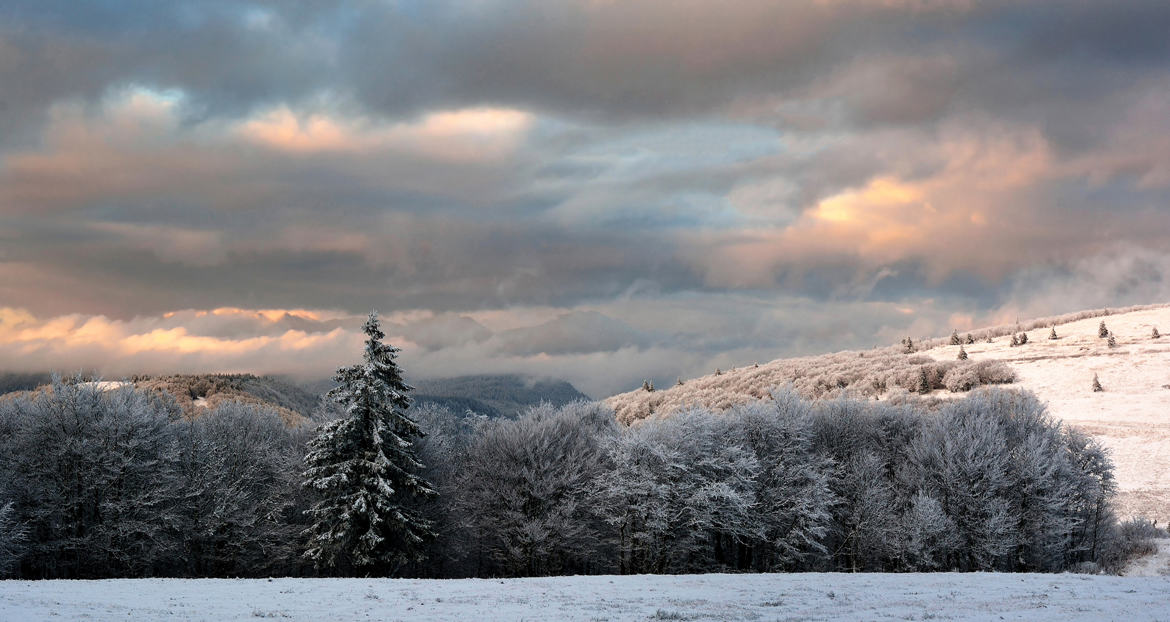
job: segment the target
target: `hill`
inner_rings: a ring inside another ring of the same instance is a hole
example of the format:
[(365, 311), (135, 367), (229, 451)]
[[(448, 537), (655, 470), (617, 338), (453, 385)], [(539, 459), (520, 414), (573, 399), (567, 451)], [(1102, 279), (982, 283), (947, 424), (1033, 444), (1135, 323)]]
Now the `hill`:
[[(1170, 336), (1152, 339), (1153, 329), (1170, 330), (1170, 305), (1089, 311), (970, 331), (971, 343), (950, 346), (950, 338), (931, 339), (922, 343), (774, 361), (723, 371), (651, 392), (640, 389), (605, 399), (623, 423), (672, 413), (691, 405), (725, 409), (734, 404), (765, 398), (773, 387), (789, 384), (809, 399), (849, 396), (871, 399), (900, 400), (916, 394), (926, 399), (944, 400), (956, 397), (978, 384), (1001, 383), (1031, 391), (1048, 403), (1051, 415), (1096, 435), (1112, 452), (1120, 494), (1118, 501), (1122, 516), (1141, 515), (1164, 520), (1170, 517)], [(1115, 348), (1097, 334), (1101, 321), (1114, 333)], [(1011, 335), (1027, 334), (1027, 344), (1011, 347)], [(1093, 374), (1097, 374), (1105, 391), (1092, 391)], [(966, 361), (956, 360), (960, 346), (969, 355)], [(968, 333), (959, 333), (960, 340), (966, 343)], [(1047, 338), (1055, 328), (1058, 339)]]
[[(249, 374), (179, 374), (162, 376), (137, 376), (124, 380), (99, 380), (102, 389), (111, 389), (130, 384), (146, 389), (165, 392), (171, 395), (185, 414), (195, 416), (225, 401), (232, 401), (264, 405), (274, 409), (288, 424), (298, 424), (310, 418), (319, 400), (316, 395), (283, 379)], [(34, 390), (49, 383), (52, 375), (32, 373), (23, 374), (7, 373), (0, 376), (0, 395), (10, 392)]]

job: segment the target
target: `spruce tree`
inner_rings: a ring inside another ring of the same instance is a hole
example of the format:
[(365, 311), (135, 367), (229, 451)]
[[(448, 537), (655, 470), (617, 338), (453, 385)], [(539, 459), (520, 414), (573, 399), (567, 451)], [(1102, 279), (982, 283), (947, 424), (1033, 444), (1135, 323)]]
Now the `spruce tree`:
[(1052, 327), (1048, 338), (1050, 340), (1056, 340), (1059, 338), (1056, 331), (1055, 332), (1055, 327)]
[(327, 395), (344, 409), (343, 417), (320, 426), (317, 436), (309, 442), (304, 485), (319, 495), (317, 501), (307, 512), (314, 522), (304, 533), (310, 538), (305, 556), (319, 568), (341, 573), (392, 574), (408, 562), (422, 560), (422, 543), (434, 537), (431, 524), (414, 509), (412, 501), (436, 495), (431, 485), (418, 475), (423, 466), (415, 456), (413, 440), (423, 435), (417, 423), (406, 413), (412, 401), (407, 394), (411, 389), (405, 382), (395, 360), (399, 349), (381, 342), (384, 337), (375, 311), (362, 327), (367, 336), (363, 363), (339, 369), (334, 379), (339, 385)]
[(1119, 346), (1116, 340), (1114, 335), (1110, 332), (1107, 339), (1107, 344), (1109, 348), (1115, 348)]
[(1151, 337), (1153, 339), (1159, 339), (1161, 335), (1156, 327), (1155, 326), (1152, 330)]
[(1100, 382), (1097, 374), (1095, 372), (1092, 383), (1092, 388), (1093, 392), (1103, 392), (1103, 388)]
[(975, 343), (974, 339), (970, 333), (967, 333), (965, 337), (965, 343), (969, 345)]
[(1107, 328), (1105, 322), (1101, 320), (1098, 330), (1098, 334), (1099, 338), (1107, 338), (1111, 332)]
[(957, 330), (953, 330), (952, 334), (950, 338), (950, 345), (960, 345), (962, 342), (957, 332)]
[(1021, 332), (1018, 337), (1018, 345), (1022, 346), (1023, 345), (1027, 344), (1028, 340), (1028, 336), (1025, 332)]
[(957, 359), (960, 360), (968, 360), (968, 355), (963, 346), (961, 344), (958, 352)]

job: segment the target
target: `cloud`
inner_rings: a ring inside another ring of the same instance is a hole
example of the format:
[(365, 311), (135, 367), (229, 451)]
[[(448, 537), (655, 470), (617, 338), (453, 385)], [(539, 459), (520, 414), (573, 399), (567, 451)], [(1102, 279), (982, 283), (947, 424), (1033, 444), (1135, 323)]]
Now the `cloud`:
[[(378, 307), (421, 373), (553, 370), (599, 393), (655, 373), (658, 381), (752, 359), (884, 341), (1022, 309), (1044, 314), (1109, 303), (1100, 292), (1135, 303), (1160, 298), (1170, 216), (1170, 145), (1163, 127), (1170, 114), (1169, 8), (1162, 2), (1001, 2), (857, 0), (715, 4), (697, 0), (624, 2), (495, 0), (412, 3), (160, 2), (78, 3), (7, 1), (0, 10), (0, 305), (27, 310), (19, 353), (10, 333), (5, 352), (32, 366), (113, 361), (125, 367), (307, 369), (318, 361), (342, 361), (357, 317)], [(272, 315), (250, 309), (336, 309)]]

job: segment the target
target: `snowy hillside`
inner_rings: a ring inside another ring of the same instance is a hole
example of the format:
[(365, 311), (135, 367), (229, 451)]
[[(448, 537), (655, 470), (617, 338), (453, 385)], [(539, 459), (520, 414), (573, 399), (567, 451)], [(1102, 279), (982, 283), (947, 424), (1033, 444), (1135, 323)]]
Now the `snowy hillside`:
[[(1055, 326), (1059, 339), (1049, 340), (1050, 328), (1027, 330), (1028, 342), (1021, 347), (1011, 347), (1009, 338), (1000, 337), (990, 344), (978, 343), (963, 346), (973, 361), (990, 358), (1006, 361), (1018, 374), (1017, 386), (1031, 391), (1048, 404), (1051, 414), (1098, 437), (1112, 452), (1120, 493), (1118, 500), (1121, 515), (1143, 515), (1157, 520), (1163, 526), (1170, 518), (1170, 336), (1152, 340), (1152, 329), (1170, 330), (1170, 306), (1082, 320)], [(938, 360), (954, 360), (960, 347), (947, 345), (922, 352)], [(1103, 320), (1116, 339), (1117, 347), (1111, 349), (1106, 339), (1098, 337), (1098, 327)], [(1092, 391), (1093, 374), (1097, 374), (1104, 391)]]
[(521, 579), (408, 580), (402, 579), (142, 580), (0, 582), (0, 620), (238, 620), (273, 618), (287, 620), (517, 620), (819, 620), (868, 619), (912, 620), (941, 619), (1088, 621), (1115, 619), (1139, 621), (1164, 619), (1170, 608), (1170, 577), (1133, 578), (1064, 574), (808, 574), (780, 575), (589, 576)]
[[(1120, 490), (1119, 507), (1122, 515), (1145, 515), (1165, 524), (1170, 518), (1170, 336), (1152, 340), (1152, 328), (1170, 332), (1170, 306), (1155, 306), (1120, 312), (1090, 311), (1022, 323), (1029, 340), (1023, 346), (1011, 347), (1012, 326), (968, 331), (975, 343), (961, 345), (970, 358), (965, 362), (956, 361), (960, 346), (950, 346), (945, 338), (918, 345), (909, 353), (899, 346), (863, 351), (850, 351), (796, 359), (784, 359), (722, 371), (651, 392), (639, 390), (613, 396), (605, 401), (626, 423), (649, 416), (666, 415), (691, 405), (720, 408), (765, 397), (773, 387), (790, 383), (806, 397), (822, 398), (843, 395), (882, 399), (903, 395), (920, 374), (939, 372), (934, 366), (1006, 364), (1016, 376), (1010, 386), (1031, 390), (1048, 403), (1052, 414), (1097, 436), (1112, 450)], [(1112, 347), (1097, 334), (1101, 320), (1113, 332), (1117, 346)], [(963, 395), (943, 389), (928, 391), (931, 397), (946, 399)], [(1097, 374), (1105, 391), (1092, 392), (1093, 375)], [(1048, 340), (1053, 325), (1059, 338)]]

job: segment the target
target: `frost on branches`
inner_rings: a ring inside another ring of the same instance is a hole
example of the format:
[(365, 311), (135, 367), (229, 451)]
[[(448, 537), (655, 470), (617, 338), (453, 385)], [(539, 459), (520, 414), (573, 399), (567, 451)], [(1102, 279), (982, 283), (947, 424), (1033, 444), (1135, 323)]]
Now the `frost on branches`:
[(371, 314), (362, 329), (367, 336), (363, 363), (339, 369), (334, 379), (340, 385), (328, 395), (344, 409), (344, 416), (321, 427), (306, 457), (305, 486), (319, 494), (319, 501), (307, 511), (314, 524), (304, 532), (310, 537), (306, 555), (318, 568), (344, 573), (392, 574), (407, 563), (421, 559), (422, 544), (434, 536), (431, 524), (414, 508), (416, 500), (436, 495), (431, 485), (418, 475), (423, 466), (416, 457), (413, 440), (423, 435), (418, 425), (406, 412), (412, 402), (406, 393), (412, 389), (405, 383), (395, 359), (399, 350), (384, 343), (376, 312)]

